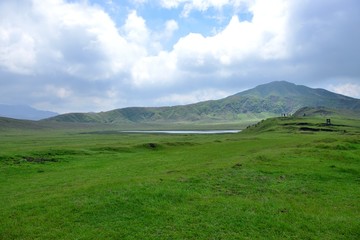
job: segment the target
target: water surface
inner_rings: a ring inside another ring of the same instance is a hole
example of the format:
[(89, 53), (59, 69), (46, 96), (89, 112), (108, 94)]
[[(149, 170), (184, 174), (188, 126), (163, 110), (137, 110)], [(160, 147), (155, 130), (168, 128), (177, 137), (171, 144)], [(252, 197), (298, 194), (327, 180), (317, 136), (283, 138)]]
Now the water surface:
[(197, 130), (193, 131), (187, 130), (147, 130), (149, 131), (143, 130), (145, 131), (121, 131), (119, 132), (126, 133), (151, 133), (170, 134), (215, 134), (234, 133), (238, 133), (242, 131), (240, 130)]

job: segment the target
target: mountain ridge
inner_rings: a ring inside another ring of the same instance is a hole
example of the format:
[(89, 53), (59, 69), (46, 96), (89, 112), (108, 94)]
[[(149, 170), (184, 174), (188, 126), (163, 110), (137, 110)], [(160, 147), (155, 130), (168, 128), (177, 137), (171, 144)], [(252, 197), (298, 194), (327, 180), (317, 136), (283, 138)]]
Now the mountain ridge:
[(116, 109), (107, 112), (91, 113), (71, 113), (59, 115), (51, 118), (45, 119), (44, 121), (74, 122), (95, 123), (133, 123), (170, 122), (174, 123), (191, 122), (204, 122), (237, 121), (254, 119), (254, 121), (268, 117), (291, 114), (302, 107), (317, 107), (319, 106), (360, 111), (360, 100), (331, 92), (323, 89), (314, 89), (302, 85), (298, 85), (284, 81), (277, 81), (260, 85), (254, 88), (217, 100), (210, 100), (202, 102), (185, 105), (158, 107), (131, 107)]
[(54, 112), (49, 111), (39, 110), (26, 105), (10, 105), (0, 104), (0, 117), (13, 118), (17, 119), (30, 120), (40, 120), (46, 118), (54, 117), (55, 116), (59, 114)]

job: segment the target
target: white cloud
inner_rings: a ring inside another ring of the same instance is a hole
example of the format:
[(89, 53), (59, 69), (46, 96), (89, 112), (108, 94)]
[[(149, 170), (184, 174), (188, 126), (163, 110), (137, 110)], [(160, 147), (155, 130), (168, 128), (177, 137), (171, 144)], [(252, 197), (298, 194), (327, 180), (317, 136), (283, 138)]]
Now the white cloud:
[[(181, 39), (174, 47), (174, 52), (161, 52), (162, 47), (160, 41), (171, 38), (173, 33), (179, 28), (178, 23), (174, 20), (170, 20), (165, 23), (165, 28), (162, 34), (151, 32), (146, 25), (146, 21), (134, 11), (130, 12), (122, 29), (123, 35), (121, 35), (111, 18), (100, 8), (84, 3), (68, 3), (61, 0), (45, 1), (33, 0), (31, 7), (23, 10), (28, 12), (15, 21), (13, 15), (5, 19), (1, 25), (1, 56), (0, 64), (12, 72), (34, 73), (57, 69), (65, 74), (88, 79), (109, 79), (120, 73), (127, 74), (128, 70), (132, 69), (133, 82), (138, 86), (147, 79), (151, 82), (164, 81), (164, 75), (154, 73), (162, 66), (168, 74), (166, 77), (176, 76), (176, 66), (185, 71), (192, 70), (213, 64), (218, 68), (230, 65), (248, 57), (271, 58), (280, 58), (286, 55), (283, 45), (284, 19), (282, 4), (281, 0), (272, 1), (272, 6), (263, 0), (257, 1), (250, 10), (254, 13), (253, 22), (240, 22), (238, 17), (234, 16), (226, 28), (215, 36), (205, 37), (199, 34), (190, 34)], [(162, 1), (165, 7), (178, 7), (181, 3), (198, 10), (202, 10), (212, 7), (220, 8), (228, 4), (239, 4), (240, 1), (187, 1)], [(17, 35), (17, 41), (11, 40), (9, 35)], [(15, 12), (16, 4), (8, 6)], [(135, 69), (144, 71), (135, 73)]]
[(178, 80), (176, 76), (177, 72), (176, 65), (176, 59), (174, 54), (162, 51), (156, 56), (151, 56), (145, 57), (139, 60), (133, 67), (131, 72), (132, 80), (133, 84), (138, 88), (146, 88), (150, 86), (163, 88), (172, 84), (177, 80)]
[(233, 66), (249, 59), (257, 59), (257, 61), (285, 59), (288, 54), (287, 47), (285, 43), (286, 38), (285, 34), (286, 22), (287, 18), (284, 4), (282, 0), (273, 1), (271, 6), (265, 1), (259, 1), (255, 3), (251, 9), (254, 15), (253, 22), (246, 21), (240, 22), (237, 16), (233, 16), (228, 25), (214, 36), (206, 37), (200, 34), (192, 33), (180, 39), (174, 46), (174, 54), (177, 56), (178, 66), (182, 71), (199, 71), (205, 74), (213, 74), (214, 71), (221, 71), (228, 66)]
[(130, 42), (132, 42), (136, 43), (140, 45), (144, 45), (148, 43), (150, 33), (146, 26), (146, 22), (143, 18), (138, 16), (136, 11), (131, 11), (127, 18), (124, 28), (123, 26), (126, 35), (126, 39)]
[[(66, 108), (74, 110), (106, 108), (106, 104), (114, 106), (119, 102), (118, 95), (113, 91), (111, 86), (115, 86), (123, 90), (123, 86), (133, 81), (127, 77), (136, 62), (147, 55), (149, 39), (145, 21), (134, 12), (129, 12), (125, 26), (117, 26), (107, 13), (98, 6), (90, 5), (87, 1), (70, 3), (62, 0), (55, 0), (43, 1), (35, 0), (25, 1), (0, 1), (0, 64), (1, 88), (13, 89), (17, 92), (2, 91), (3, 95), (0, 99), (8, 99), (12, 96), (19, 96), (25, 104), (46, 106), (45, 99), (54, 111), (65, 112)], [(95, 84), (102, 81), (100, 88)], [(119, 28), (126, 31), (120, 33)], [(18, 77), (19, 73), (26, 76)]]
[(175, 8), (179, 7), (179, 5), (187, 1), (188, 0), (160, 0), (160, 3), (162, 7), (167, 8)]
[(190, 0), (160, 0), (160, 5), (165, 8), (169, 9), (182, 7), (182, 16), (187, 17), (193, 11), (199, 11), (204, 12), (211, 8), (216, 8), (214, 9), (220, 10), (224, 7), (227, 6), (231, 6), (235, 8), (236, 9), (240, 7), (242, 5), (246, 5), (250, 4), (255, 0), (194, 0), (196, 1)]
[(343, 84), (330, 84), (330, 86), (328, 88), (329, 90), (334, 92), (340, 94), (353, 97), (355, 98), (359, 98), (360, 100), (360, 84), (349, 83), (345, 83)]
[[(15, 1), (0, 1), (0, 101), (8, 101), (15, 96), (21, 96), (23, 102), (45, 105), (48, 98), (48, 106), (57, 111), (108, 109), (112, 107), (142, 105), (187, 103), (224, 96), (228, 89), (243, 89), (274, 80), (285, 80), (322, 87), (330, 82), (336, 91), (353, 95), (359, 92), (356, 84), (342, 86), (335, 81), (326, 81), (334, 76), (342, 76), (359, 80), (360, 70), (358, 66), (360, 34), (358, 26), (360, 22), (359, 4), (358, 0), (350, 0), (346, 2), (321, 0), (315, 2), (299, 0), (158, 0), (162, 7), (161, 12), (176, 8), (185, 16), (195, 11), (201, 12), (186, 19), (173, 15), (168, 19), (162, 15), (155, 19), (146, 19), (147, 4), (154, 4), (146, 0), (139, 0), (126, 6), (121, 6), (114, 1), (107, 1), (107, 5), (94, 5), (91, 1), (39, 0), (19, 0)], [(229, 13), (228, 8), (233, 9), (231, 19), (226, 25), (219, 29), (219, 25), (213, 26), (216, 32), (210, 33), (187, 32), (183, 24), (190, 24), (192, 19), (201, 22), (212, 14)], [(237, 8), (252, 15), (251, 20), (244, 21)], [(109, 7), (117, 5), (116, 17)], [(160, 19), (161, 23), (155, 27), (149, 28)], [(174, 38), (181, 35), (180, 39)]]
[(175, 94), (169, 94), (166, 96), (155, 99), (155, 103), (162, 106), (165, 105), (181, 105), (199, 102), (201, 101), (214, 100), (223, 98), (228, 96), (233, 93), (225, 91), (214, 89), (202, 89), (204, 90), (199, 90), (183, 94), (173, 93)]
[[(138, 88), (152, 86), (163, 86), (176, 85), (178, 80), (185, 82), (191, 81), (195, 78), (199, 78), (197, 81), (205, 76), (213, 79), (218, 78), (220, 82), (224, 77), (229, 76), (243, 70), (235, 67), (248, 59), (253, 59), (259, 61), (285, 59), (288, 53), (285, 43), (286, 12), (283, 4), (283, 0), (275, 0), (271, 6), (265, 0), (261, 0), (255, 3), (251, 9), (255, 17), (252, 22), (245, 21), (241, 23), (237, 16), (233, 16), (230, 22), (224, 29), (213, 36), (207, 37), (197, 33), (191, 33), (180, 39), (174, 46), (172, 51), (168, 52), (162, 51), (160, 54), (143, 58), (136, 62), (132, 69), (132, 76), (133, 82)], [(178, 25), (174, 22), (168, 22), (167, 28), (176, 29)]]
[(44, 92), (47, 94), (53, 95), (59, 98), (63, 99), (71, 97), (72, 93), (72, 92), (69, 88), (60, 86), (48, 85), (46, 86), (45, 87)]
[(173, 35), (173, 33), (179, 29), (178, 23), (174, 20), (168, 20), (165, 25), (165, 32), (164, 37), (167, 39), (171, 38)]
[(211, 7), (219, 9), (223, 7), (225, 5), (229, 4), (229, 1), (227, 0), (200, 0), (196, 1), (190, 1), (186, 2), (184, 6), (183, 13), (182, 13), (185, 17), (189, 15), (191, 11), (195, 10), (202, 11), (202, 12), (207, 10)]
[(34, 48), (34, 40), (32, 36), (25, 32), (22, 32), (21, 29), (13, 28), (0, 28), (0, 66), (7, 70), (11, 72), (22, 74), (31, 74), (33, 68), (36, 62), (36, 52)]
[(33, 74), (56, 70), (70, 75), (90, 79), (105, 79), (126, 70), (138, 57), (144, 55), (144, 49), (141, 45), (142, 41), (146, 41), (146, 30), (136, 18), (133, 13), (129, 15), (128, 24), (132, 24), (133, 32), (128, 32), (128, 40), (120, 35), (115, 24), (109, 16), (100, 8), (83, 3), (68, 3), (61, 0), (45, 1), (33, 0), (31, 5), (23, 9), (24, 13), (11, 15), (17, 11), (17, 3), (6, 3), (6, 12), (0, 18), (0, 48), (1, 56), (0, 65), (12, 72), (20, 72)]
[(289, 29), (288, 22), (288, 14), (291, 10), (289, 9), (288, 0), (274, 0), (270, 1), (266, 0), (257, 0), (254, 4), (250, 9), (254, 16), (251, 23), (253, 25), (254, 31), (259, 31), (254, 34), (256, 39), (261, 39), (261, 50), (260, 55), (265, 59), (272, 59), (283, 58), (288, 55), (288, 47), (286, 43), (287, 38), (286, 33)]

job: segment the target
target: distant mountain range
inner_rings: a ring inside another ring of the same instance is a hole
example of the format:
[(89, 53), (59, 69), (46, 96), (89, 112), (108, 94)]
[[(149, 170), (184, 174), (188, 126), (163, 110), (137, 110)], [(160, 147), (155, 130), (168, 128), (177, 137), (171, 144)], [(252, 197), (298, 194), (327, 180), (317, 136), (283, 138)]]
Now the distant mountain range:
[(252, 89), (218, 100), (214, 100), (185, 105), (169, 107), (132, 107), (97, 113), (69, 113), (49, 118), (43, 121), (90, 123), (110, 123), (114, 124), (129, 123), (171, 123), (204, 122), (208, 123), (215, 122), (224, 122), (245, 121), (263, 119), (267, 117), (291, 114), (303, 107), (325, 107), (339, 109), (346, 109), (352, 111), (360, 111), (360, 100), (331, 92), (323, 89), (315, 89), (300, 85), (296, 85), (285, 81), (278, 81), (260, 85)]
[(53, 117), (57, 115), (58, 115), (58, 113), (47, 111), (38, 110), (28, 106), (22, 105), (6, 105), (0, 104), (0, 117), (14, 118), (16, 119), (37, 120)]

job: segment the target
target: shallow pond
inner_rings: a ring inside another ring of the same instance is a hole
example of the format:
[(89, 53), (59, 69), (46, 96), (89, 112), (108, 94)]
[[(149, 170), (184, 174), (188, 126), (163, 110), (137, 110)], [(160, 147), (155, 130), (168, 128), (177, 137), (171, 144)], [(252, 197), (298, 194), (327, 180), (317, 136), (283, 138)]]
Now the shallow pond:
[(147, 131), (143, 130), (145, 131), (121, 131), (119, 132), (126, 133), (147, 133), (154, 134), (152, 133), (167, 134), (217, 134), (234, 133), (238, 133), (242, 131), (240, 130), (198, 130), (194, 131), (186, 130), (151, 130)]

